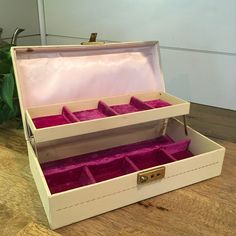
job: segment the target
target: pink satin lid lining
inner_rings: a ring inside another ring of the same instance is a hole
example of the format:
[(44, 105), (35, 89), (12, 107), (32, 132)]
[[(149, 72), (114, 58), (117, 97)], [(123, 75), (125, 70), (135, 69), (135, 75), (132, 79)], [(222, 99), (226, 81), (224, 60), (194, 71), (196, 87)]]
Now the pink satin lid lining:
[(54, 48), (57, 50), (50, 50), (42, 52), (36, 50), (28, 52), (17, 52), (17, 68), (18, 76), (24, 109), (36, 106), (40, 106), (79, 100), (114, 96), (141, 92), (158, 91), (164, 91), (164, 84), (159, 63), (159, 57), (157, 51), (157, 44), (142, 46), (128, 48), (102, 48), (94, 50), (80, 50), (78, 46), (75, 50), (60, 50), (60, 48)]

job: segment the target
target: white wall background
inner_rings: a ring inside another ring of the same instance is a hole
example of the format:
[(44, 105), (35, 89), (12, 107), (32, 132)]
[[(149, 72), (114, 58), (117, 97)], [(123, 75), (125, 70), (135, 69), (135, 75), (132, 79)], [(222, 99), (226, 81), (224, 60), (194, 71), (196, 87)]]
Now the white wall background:
[(5, 41), (10, 42), (12, 35), (17, 27), (24, 28), (26, 31), (21, 33), (18, 42), (17, 40), (18, 45), (35, 45), (40, 44), (39, 28), (38, 15), (37, 4), (37, 0), (0, 0), (0, 27), (3, 28), (3, 34), (2, 36)]
[(44, 0), (45, 17), (47, 38), (48, 44), (73, 44), (87, 40), (91, 32), (98, 32), (100, 39), (111, 41), (150, 40), (160, 40), (162, 60), (167, 91), (178, 96), (189, 100), (193, 102), (236, 110), (236, 0), (200, 0), (196, 1), (182, 0), (104, 0), (97, 1), (91, 0)]

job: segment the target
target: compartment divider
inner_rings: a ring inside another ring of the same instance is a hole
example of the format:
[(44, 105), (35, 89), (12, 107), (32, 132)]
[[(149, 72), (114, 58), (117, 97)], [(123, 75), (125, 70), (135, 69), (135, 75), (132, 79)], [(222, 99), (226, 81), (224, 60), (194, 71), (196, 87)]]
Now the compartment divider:
[(134, 163), (134, 162), (129, 159), (130, 158), (126, 156), (125, 158), (124, 158), (127, 163), (131, 166), (134, 171), (135, 173), (135, 171), (139, 171), (139, 169)]
[(63, 106), (62, 110), (62, 114), (65, 120), (69, 123), (71, 123), (78, 122), (79, 120), (70, 110), (67, 106)]
[(185, 139), (171, 144), (163, 145), (161, 148), (162, 150), (171, 155), (172, 154), (188, 150), (188, 148), (190, 144), (191, 140), (189, 139)]
[(144, 170), (142, 169), (151, 168), (160, 165), (170, 163), (174, 161), (176, 161), (176, 159), (169, 154), (164, 151), (160, 148), (155, 148), (151, 150), (150, 150), (137, 154), (130, 155), (129, 157), (131, 160), (137, 166), (139, 170)]
[(130, 173), (131, 173), (135, 171), (130, 165), (124, 158), (120, 157), (121, 158), (116, 159), (106, 162), (97, 164), (93, 164), (90, 166), (89, 167), (94, 178), (96, 182), (100, 182), (106, 180), (120, 176)]
[(137, 108), (139, 110), (146, 110), (153, 109), (153, 107), (147, 104), (141, 100), (137, 98), (134, 96), (132, 96), (130, 100), (130, 104)]
[(86, 174), (89, 178), (91, 181), (91, 183), (96, 183), (96, 181), (88, 166), (85, 166), (83, 167)]
[(177, 161), (177, 159), (167, 152), (161, 148), (160, 150), (170, 159), (173, 161)]
[(119, 113), (118, 113), (104, 102), (103, 101), (99, 101), (98, 106), (98, 110), (104, 114), (104, 115), (108, 116), (112, 116), (119, 115)]

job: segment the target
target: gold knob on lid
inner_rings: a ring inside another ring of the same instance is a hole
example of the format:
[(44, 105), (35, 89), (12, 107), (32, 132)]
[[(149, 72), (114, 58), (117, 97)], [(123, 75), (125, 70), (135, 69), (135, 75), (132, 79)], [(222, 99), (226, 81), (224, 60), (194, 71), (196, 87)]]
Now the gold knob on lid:
[(81, 45), (101, 45), (106, 43), (104, 42), (98, 42), (96, 41), (97, 35), (97, 33), (91, 33), (90, 37), (88, 42), (82, 42)]

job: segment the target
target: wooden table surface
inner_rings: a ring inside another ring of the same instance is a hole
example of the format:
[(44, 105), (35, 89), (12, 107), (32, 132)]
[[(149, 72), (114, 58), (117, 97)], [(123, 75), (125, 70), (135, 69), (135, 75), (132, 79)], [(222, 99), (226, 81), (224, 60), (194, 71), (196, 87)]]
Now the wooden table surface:
[[(180, 236), (188, 235), (236, 235), (236, 142), (227, 141), (220, 139), (214, 139), (220, 144), (226, 147), (226, 155), (221, 176), (180, 189), (110, 212), (101, 215), (54, 231), (62, 235), (157, 235), (161, 236), (170, 235)], [(0, 126), (0, 236), (23, 235), (31, 235), (30, 232), (34, 235), (51, 235), (47, 220), (35, 185), (29, 167), (26, 146), (22, 130), (18, 130), (11, 127), (15, 125), (11, 123)], [(47, 229), (40, 231), (42, 226)], [(224, 132), (223, 126), (221, 131)]]

